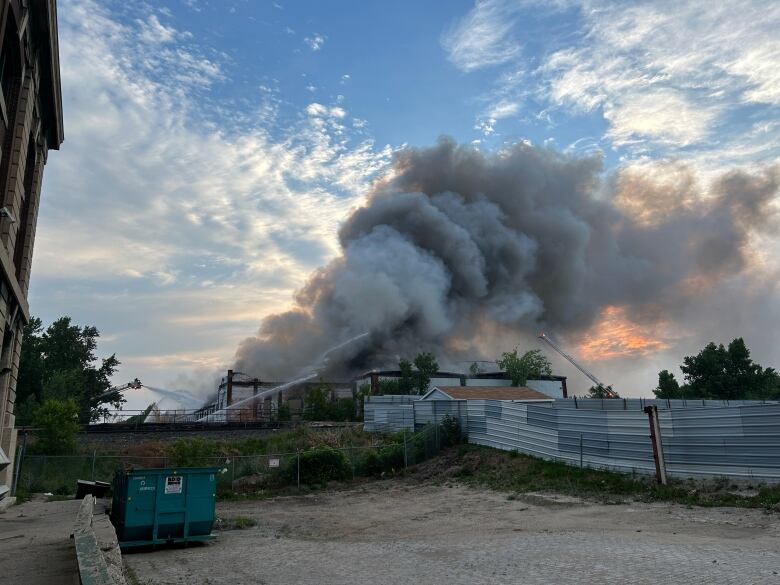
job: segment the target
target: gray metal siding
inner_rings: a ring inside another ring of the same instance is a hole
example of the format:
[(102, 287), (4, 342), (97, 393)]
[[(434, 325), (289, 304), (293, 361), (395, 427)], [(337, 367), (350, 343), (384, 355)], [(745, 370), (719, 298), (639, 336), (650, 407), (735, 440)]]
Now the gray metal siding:
[(655, 470), (647, 416), (640, 408), (650, 404), (658, 406), (663, 447), (668, 475), (680, 477), (708, 477), (725, 476), (780, 481), (780, 404), (754, 401), (662, 401), (637, 399), (619, 400), (580, 400), (576, 408), (571, 400), (555, 401), (554, 406), (491, 400), (417, 401), (407, 399), (395, 403), (386, 396), (387, 400), (366, 402), (366, 430), (403, 430), (438, 423), (448, 414), (459, 417), (470, 442), (506, 450), (512, 450), (583, 466), (650, 473)]

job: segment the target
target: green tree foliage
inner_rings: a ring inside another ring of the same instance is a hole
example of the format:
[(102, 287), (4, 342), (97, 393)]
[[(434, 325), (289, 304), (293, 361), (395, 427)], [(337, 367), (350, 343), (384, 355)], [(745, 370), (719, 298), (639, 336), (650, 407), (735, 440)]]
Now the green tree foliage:
[(18, 412), (21, 424), (28, 424), (37, 406), (51, 399), (61, 400), (73, 399), (77, 405), (80, 422), (85, 423), (99, 419), (108, 409), (106, 405), (117, 408), (126, 400), (117, 392), (108, 392), (112, 385), (110, 379), (120, 363), (114, 355), (99, 361), (95, 353), (100, 332), (93, 326), (82, 327), (72, 324), (71, 317), (61, 317), (44, 330), (41, 320), (33, 317), (24, 329), (17, 394), (21, 407)]
[(499, 368), (510, 376), (513, 386), (525, 386), (528, 379), (544, 375), (551, 375), (552, 371), (551, 365), (548, 359), (537, 349), (528, 351), (523, 356), (518, 356), (518, 349), (516, 348), (511, 352), (504, 352), (501, 357), (495, 362)]
[(666, 370), (660, 371), (658, 387), (652, 391), (657, 398), (668, 399), (682, 398), (727, 400), (742, 399), (780, 399), (780, 375), (772, 368), (764, 368), (752, 360), (750, 352), (742, 338), (736, 338), (726, 347), (722, 344), (708, 343), (697, 355), (684, 357), (681, 367), (685, 383), (680, 385), (672, 374)]
[(329, 384), (321, 383), (318, 387), (307, 392), (304, 399), (304, 406), (302, 415), (304, 420), (317, 421), (329, 420), (330, 412), (330, 394), (331, 390)]
[(439, 365), (434, 355), (428, 352), (420, 352), (413, 361), (403, 358), (399, 361), (400, 376), (398, 380), (379, 380), (380, 394), (384, 395), (391, 394), (423, 394), (428, 391), (431, 377), (438, 371)]
[(595, 385), (590, 388), (586, 397), (591, 398), (599, 399), (620, 398), (619, 394), (615, 391), (613, 389), (611, 385), (605, 386), (607, 387)]
[(679, 399), (684, 397), (683, 389), (680, 386), (673, 373), (663, 369), (659, 374), (658, 386), (653, 391), (656, 397), (660, 399)]
[(413, 365), (409, 360), (402, 358), (399, 362), (399, 367), (401, 374), (400, 378), (398, 381), (398, 394), (411, 394), (414, 388), (414, 376)]
[(430, 352), (422, 352), (417, 355), (414, 360), (415, 371), (414, 374), (414, 385), (418, 395), (425, 394), (428, 390), (431, 377), (439, 370), (439, 365), (435, 357)]
[(34, 450), (40, 453), (50, 455), (58, 455), (70, 453), (75, 449), (75, 438), (80, 429), (78, 419), (79, 411), (75, 400), (70, 398), (65, 400), (49, 399), (35, 409), (32, 422), (36, 430), (36, 441)]
[(351, 398), (345, 398), (334, 401), (331, 400), (331, 387), (326, 383), (321, 383), (318, 387), (307, 392), (304, 401), (304, 407), (302, 415), (304, 420), (315, 421), (354, 421), (358, 419), (357, 405), (355, 400)]
[(279, 406), (277, 410), (276, 417), (276, 421), (283, 422), (288, 422), (292, 420), (292, 415), (291, 410), (289, 404), (285, 403)]
[(458, 418), (451, 415), (445, 415), (440, 422), (440, 430), (441, 446), (444, 447), (453, 446), (461, 443), (462, 439), (462, 434), (460, 421)]
[(482, 369), (480, 365), (476, 362), (473, 362), (469, 367), (469, 371), (472, 376), (476, 376), (481, 373), (482, 373)]
[(378, 395), (385, 395), (409, 394), (409, 389), (411, 389), (411, 383), (408, 385), (402, 385), (408, 389), (404, 392), (401, 391), (401, 381), (396, 379), (380, 379), (378, 382)]

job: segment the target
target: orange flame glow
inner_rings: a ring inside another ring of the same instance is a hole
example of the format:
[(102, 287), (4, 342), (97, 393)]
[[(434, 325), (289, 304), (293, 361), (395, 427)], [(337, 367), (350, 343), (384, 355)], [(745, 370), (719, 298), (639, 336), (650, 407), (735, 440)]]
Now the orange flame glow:
[(665, 326), (664, 322), (648, 326), (635, 323), (627, 317), (625, 308), (616, 306), (608, 306), (603, 309), (599, 320), (580, 341), (578, 347), (578, 353), (584, 360), (595, 361), (631, 357), (643, 357), (657, 352), (669, 347), (660, 333)]

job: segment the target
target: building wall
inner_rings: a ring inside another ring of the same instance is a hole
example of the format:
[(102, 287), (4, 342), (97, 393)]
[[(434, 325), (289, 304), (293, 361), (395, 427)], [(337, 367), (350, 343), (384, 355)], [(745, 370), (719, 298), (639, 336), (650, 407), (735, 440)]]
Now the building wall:
[(4, 207), (15, 220), (0, 216), (0, 371), (0, 448), (12, 462), (0, 471), (0, 491), (10, 484), (16, 445), (15, 417), (16, 387), (22, 340), (22, 328), (29, 319), (27, 298), (43, 171), (49, 149), (57, 149), (62, 139), (62, 125), (55, 0), (0, 0), (0, 60), (3, 64), (0, 87), (0, 207)]
[(555, 380), (534, 380), (528, 379), (526, 385), (528, 387), (538, 391), (552, 398), (556, 398), (560, 399), (565, 398), (564, 389), (562, 382)]

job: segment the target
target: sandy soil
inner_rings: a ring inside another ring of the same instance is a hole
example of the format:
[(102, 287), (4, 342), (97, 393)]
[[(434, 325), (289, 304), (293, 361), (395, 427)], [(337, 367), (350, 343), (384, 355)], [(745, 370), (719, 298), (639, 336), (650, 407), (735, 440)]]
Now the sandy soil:
[(216, 540), (202, 546), (127, 554), (125, 560), (143, 582), (156, 585), (261, 583), (266, 584), (499, 584), (508, 583), (780, 583), (780, 516), (759, 511), (728, 508), (704, 509), (665, 504), (602, 505), (554, 495), (538, 494), (511, 496), (491, 491), (390, 480), (370, 483), (349, 490), (329, 491), (307, 496), (218, 504), (218, 515), (252, 517), (258, 524), (252, 528), (220, 532)]

